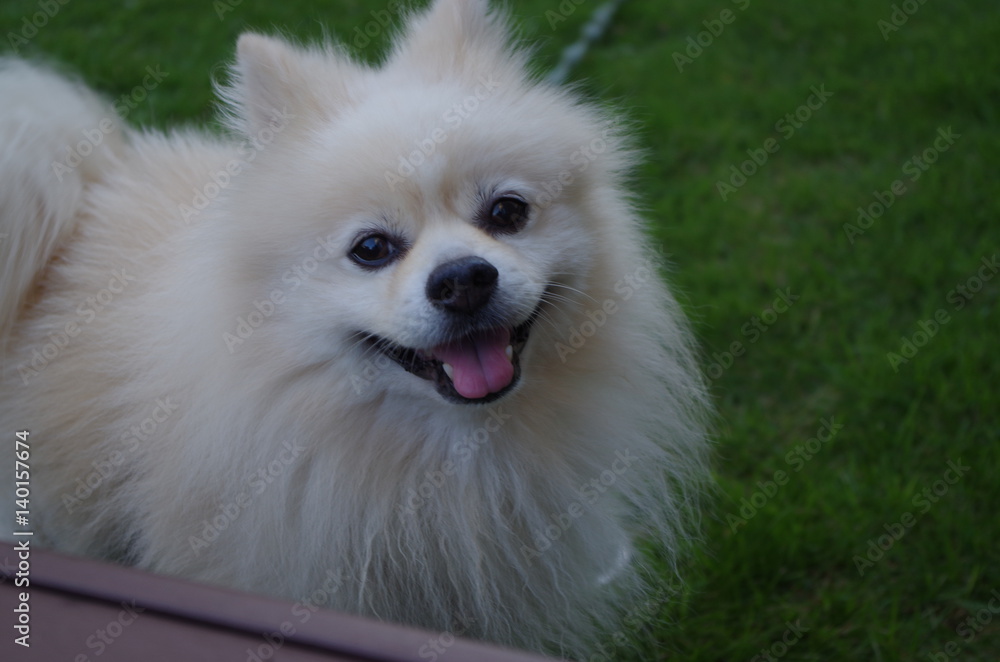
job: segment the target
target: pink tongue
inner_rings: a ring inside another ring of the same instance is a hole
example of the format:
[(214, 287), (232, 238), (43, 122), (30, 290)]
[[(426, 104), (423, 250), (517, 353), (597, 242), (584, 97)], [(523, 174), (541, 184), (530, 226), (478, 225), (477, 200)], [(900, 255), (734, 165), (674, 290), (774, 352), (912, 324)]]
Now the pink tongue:
[(450, 364), (452, 368), (452, 380), (456, 391), (465, 398), (478, 399), (503, 389), (511, 383), (514, 373), (512, 362), (506, 358), (506, 348), (510, 343), (510, 330), (501, 328), (487, 331), (474, 336), (436, 347), (432, 353), (434, 357), (444, 363)]

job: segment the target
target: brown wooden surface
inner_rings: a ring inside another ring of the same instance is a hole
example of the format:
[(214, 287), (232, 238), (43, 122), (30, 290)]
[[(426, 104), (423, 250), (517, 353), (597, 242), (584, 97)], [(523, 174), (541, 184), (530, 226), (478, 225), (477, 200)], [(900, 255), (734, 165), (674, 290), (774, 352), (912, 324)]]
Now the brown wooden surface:
[[(29, 588), (14, 586), (19, 560), (13, 545), (0, 541), (0, 661), (89, 662), (257, 662), (301, 662), (374, 660), (400, 662), (409, 660), (499, 662), (542, 662), (549, 659), (454, 638), (447, 633), (421, 631), (327, 610), (318, 610), (306, 619), (301, 611), (293, 612), (293, 603), (155, 575), (135, 569), (62, 555), (36, 548), (30, 550)], [(15, 644), (15, 608), (21, 591), (29, 591), (30, 649)]]

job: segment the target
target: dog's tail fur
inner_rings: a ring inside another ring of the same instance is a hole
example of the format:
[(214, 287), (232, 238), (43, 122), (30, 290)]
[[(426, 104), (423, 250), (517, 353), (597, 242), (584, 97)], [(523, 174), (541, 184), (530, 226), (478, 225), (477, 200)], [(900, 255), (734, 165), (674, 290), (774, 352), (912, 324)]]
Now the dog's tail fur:
[(124, 144), (122, 123), (112, 107), (84, 88), (48, 69), (13, 58), (0, 58), (0, 197), (0, 353), (4, 349), (20, 310), (26, 304), (42, 270), (75, 228), (85, 187), (97, 179)]

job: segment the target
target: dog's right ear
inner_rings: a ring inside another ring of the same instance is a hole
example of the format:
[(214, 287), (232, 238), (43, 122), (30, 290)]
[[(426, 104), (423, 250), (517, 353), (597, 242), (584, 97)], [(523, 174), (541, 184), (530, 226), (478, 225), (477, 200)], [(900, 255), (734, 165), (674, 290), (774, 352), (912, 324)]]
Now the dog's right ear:
[(237, 42), (237, 59), (227, 84), (218, 86), (218, 93), (225, 103), (224, 118), (229, 127), (248, 136), (255, 136), (265, 129), (273, 131), (310, 121), (320, 121), (334, 117), (350, 100), (350, 90), (363, 74), (362, 68), (331, 48), (299, 48), (281, 39), (253, 33), (244, 33)]
[(477, 82), (484, 76), (507, 80), (521, 80), (525, 66), (526, 52), (512, 47), (511, 31), (505, 14), (491, 9), (487, 0), (435, 0), (427, 9), (410, 17), (405, 34), (396, 41), (393, 53), (387, 63), (387, 68), (411, 79), (418, 78), (432, 82), (455, 77)]

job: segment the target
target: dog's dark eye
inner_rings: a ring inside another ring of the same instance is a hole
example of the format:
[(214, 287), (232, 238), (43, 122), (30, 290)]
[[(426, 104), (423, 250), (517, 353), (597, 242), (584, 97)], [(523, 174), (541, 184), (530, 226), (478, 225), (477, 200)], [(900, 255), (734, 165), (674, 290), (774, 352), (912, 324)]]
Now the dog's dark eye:
[(398, 254), (398, 249), (390, 239), (381, 234), (371, 234), (360, 239), (351, 249), (350, 256), (353, 260), (364, 267), (375, 268), (382, 267), (392, 260)]
[(522, 200), (512, 197), (501, 197), (492, 202), (487, 223), (491, 232), (505, 234), (511, 234), (520, 231), (528, 221), (528, 204)]

